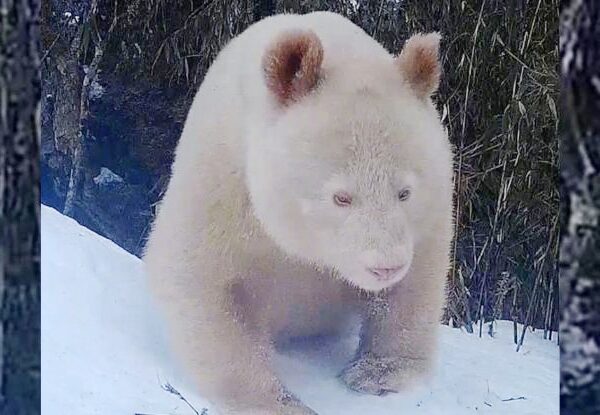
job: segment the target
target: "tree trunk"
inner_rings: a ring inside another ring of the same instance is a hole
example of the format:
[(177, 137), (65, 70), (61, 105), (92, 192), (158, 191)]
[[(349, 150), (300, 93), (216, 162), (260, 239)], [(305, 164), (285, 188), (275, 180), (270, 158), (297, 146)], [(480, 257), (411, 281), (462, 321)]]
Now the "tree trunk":
[(574, 0), (562, 10), (560, 45), (562, 73), (562, 96), (564, 132), (561, 138), (561, 204), (560, 293), (561, 399), (561, 414), (600, 414), (600, 353), (589, 346), (590, 342), (600, 343), (600, 255), (600, 145), (600, 123), (597, 116), (600, 111), (600, 82), (597, 75), (600, 65), (600, 3), (594, 0)]
[(40, 286), (39, 269), (40, 251), (39, 228), (39, 101), (40, 90), (38, 53), (39, 49), (38, 17), (40, 4), (38, 0), (0, 0), (0, 137), (2, 141), (0, 153), (0, 239), (3, 251), (0, 257), (0, 278), (2, 289), (2, 400), (0, 404), (0, 414), (40, 414)]

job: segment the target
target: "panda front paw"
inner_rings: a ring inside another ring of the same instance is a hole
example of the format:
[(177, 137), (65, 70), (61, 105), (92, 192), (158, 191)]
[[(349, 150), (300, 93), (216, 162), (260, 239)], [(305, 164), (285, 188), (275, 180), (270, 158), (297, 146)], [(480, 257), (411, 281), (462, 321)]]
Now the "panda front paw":
[(365, 353), (353, 361), (340, 373), (339, 378), (345, 383), (347, 387), (356, 392), (381, 396), (390, 393), (399, 392), (426, 378), (429, 372), (429, 362), (425, 359), (418, 359), (399, 357), (383, 357), (377, 356), (371, 353)]

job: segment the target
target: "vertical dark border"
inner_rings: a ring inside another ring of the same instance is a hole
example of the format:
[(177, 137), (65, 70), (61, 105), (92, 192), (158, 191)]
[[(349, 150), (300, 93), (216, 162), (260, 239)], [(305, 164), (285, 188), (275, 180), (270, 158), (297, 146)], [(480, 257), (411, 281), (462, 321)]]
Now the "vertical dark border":
[(561, 3), (561, 25), (560, 29), (562, 125), (561, 132), (561, 215), (560, 290), (561, 315), (560, 324), (561, 361), (561, 413), (569, 415), (600, 414), (600, 353), (597, 348), (600, 342), (600, 106), (600, 3), (596, 0), (571, 0)]
[(39, 18), (40, 0), (0, 0), (0, 139), (0, 200), (1, 204), (0, 227), (0, 272), (2, 292), (2, 380), (0, 414), (40, 414), (40, 283), (39, 168), (39, 112), (40, 90), (39, 55)]

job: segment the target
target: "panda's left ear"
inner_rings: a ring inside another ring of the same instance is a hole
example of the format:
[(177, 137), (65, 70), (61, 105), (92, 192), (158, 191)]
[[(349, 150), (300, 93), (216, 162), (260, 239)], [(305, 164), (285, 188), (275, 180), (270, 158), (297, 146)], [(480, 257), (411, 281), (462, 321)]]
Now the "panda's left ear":
[(406, 81), (412, 90), (422, 99), (429, 98), (437, 89), (439, 85), (441, 73), (441, 64), (439, 60), (439, 48), (441, 37), (440, 33), (434, 32), (426, 34), (417, 34), (408, 39), (405, 44), (400, 55), (396, 57), (396, 63)]

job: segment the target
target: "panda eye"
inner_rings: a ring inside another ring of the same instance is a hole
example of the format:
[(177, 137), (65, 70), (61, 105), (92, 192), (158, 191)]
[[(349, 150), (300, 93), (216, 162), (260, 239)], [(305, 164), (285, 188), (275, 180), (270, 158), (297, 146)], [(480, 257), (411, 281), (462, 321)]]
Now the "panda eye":
[(402, 190), (398, 193), (398, 197), (400, 201), (404, 201), (408, 200), (411, 194), (411, 190), (408, 188)]
[(338, 206), (343, 207), (347, 207), (351, 205), (352, 203), (352, 197), (349, 193), (345, 192), (338, 192), (334, 194), (333, 199), (334, 203)]

